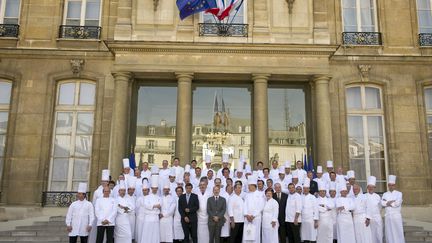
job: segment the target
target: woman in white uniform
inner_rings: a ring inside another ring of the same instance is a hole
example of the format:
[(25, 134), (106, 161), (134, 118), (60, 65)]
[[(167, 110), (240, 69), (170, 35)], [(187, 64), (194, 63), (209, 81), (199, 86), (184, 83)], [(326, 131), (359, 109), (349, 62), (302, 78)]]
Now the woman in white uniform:
[(278, 221), (279, 205), (276, 200), (273, 199), (273, 190), (269, 187), (265, 192), (266, 200), (263, 211), (262, 222), (262, 242), (269, 243), (277, 243), (279, 242), (278, 237), (278, 227), (279, 229)]

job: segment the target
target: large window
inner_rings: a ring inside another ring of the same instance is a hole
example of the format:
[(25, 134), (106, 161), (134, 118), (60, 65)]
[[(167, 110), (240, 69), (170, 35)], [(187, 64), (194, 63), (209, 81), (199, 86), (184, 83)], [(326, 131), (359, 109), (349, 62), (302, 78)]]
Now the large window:
[(305, 94), (303, 89), (295, 88), (274, 88), (270, 87), (268, 90), (268, 106), (269, 128), (269, 151), (270, 159), (274, 159), (280, 161), (284, 161), (289, 160), (294, 161), (303, 159), (307, 144), (306, 133), (306, 117)]
[(0, 24), (13, 24), (17, 25), (19, 23), (20, 5), (20, 0), (0, 0)]
[(432, 160), (432, 87), (426, 87), (424, 91), (425, 102), (426, 114), (427, 122), (428, 142), (429, 146), (428, 148), (429, 156), (429, 160)]
[(89, 178), (89, 167), (91, 163), (95, 104), (95, 97), (96, 87), (94, 83), (78, 81), (72, 82), (63, 82), (58, 85), (56, 106), (55, 111), (55, 118), (53, 142), (51, 160), (49, 191), (77, 191), (79, 182), (87, 182)]
[(163, 87), (153, 86), (141, 86), (138, 91), (138, 104), (136, 138), (135, 153), (137, 164), (143, 162), (154, 163), (161, 166), (163, 160), (171, 161), (175, 154), (175, 134), (176, 120), (177, 98), (177, 88), (168, 86)]
[(100, 26), (101, 6), (101, 0), (66, 0), (64, 12), (64, 25), (83, 26)]
[(417, 12), (419, 29), (419, 33), (432, 33), (432, 0), (417, 0)]
[(343, 26), (344, 32), (378, 32), (377, 23), (376, 4), (375, 0), (342, 0), (342, 8)]
[(384, 124), (384, 114), (383, 110), (381, 89), (373, 86), (365, 86), (351, 86), (346, 89), (346, 100), (349, 142), (349, 158), (350, 168), (355, 171), (357, 179), (363, 187), (365, 187), (368, 176), (372, 175), (377, 178), (377, 191), (385, 191), (386, 185), (386, 164), (387, 157)]
[(12, 83), (1, 80), (0, 81), (0, 181), (1, 179), (1, 175), (2, 175), (5, 157), (5, 151), (7, 135), (8, 122), (10, 105), (12, 85)]
[(223, 154), (228, 154), (235, 162), (242, 156), (249, 161), (249, 154), (245, 153), (250, 149), (251, 143), (251, 94), (247, 87), (197, 87), (193, 93), (193, 127), (192, 142), (193, 146), (192, 157), (200, 163), (206, 155), (210, 155), (216, 168), (221, 161), (222, 163)]

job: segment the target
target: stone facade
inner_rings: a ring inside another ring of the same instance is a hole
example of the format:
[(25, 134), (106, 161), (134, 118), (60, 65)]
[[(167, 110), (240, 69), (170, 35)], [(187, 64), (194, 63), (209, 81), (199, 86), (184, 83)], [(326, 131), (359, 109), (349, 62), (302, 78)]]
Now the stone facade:
[(194, 15), (180, 22), (174, 0), (102, 0), (100, 40), (59, 38), (59, 27), (63, 21), (65, 0), (22, 0), (20, 8), (20, 32), (18, 38), (0, 38), (0, 78), (13, 84), (1, 185), (1, 202), (5, 204), (33, 205), (42, 203), (41, 192), (47, 191), (53, 136), (54, 112), (57, 82), (64, 80), (90, 80), (96, 82), (96, 106), (89, 181), (91, 190), (99, 184), (101, 169), (110, 168), (114, 176), (120, 172), (122, 157), (127, 156), (134, 137), (131, 120), (137, 114), (131, 114), (134, 99), (133, 92), (139, 82), (176, 83), (178, 95), (175, 154), (185, 163), (191, 159), (192, 113), (192, 89), (194, 84), (228, 82), (251, 85), (253, 92), (252, 110), (253, 132), (252, 141), (253, 161), (269, 161), (268, 135), (267, 90), (269, 84), (286, 85), (299, 82), (309, 88), (310, 96), (311, 142), (316, 163), (324, 165), (326, 160), (333, 159), (336, 165), (349, 169), (349, 156), (345, 86), (352, 84), (374, 84), (382, 89), (388, 174), (397, 174), (400, 189), (404, 194), (404, 201), (409, 204), (431, 204), (432, 179), (432, 165), (428, 150), (428, 138), (423, 87), (432, 84), (432, 48), (419, 46), (417, 34), (416, 0), (379, 0), (377, 5), (378, 29), (382, 36), (382, 45), (345, 45), (342, 41), (341, 1), (321, 0), (289, 1), (247, 1), (245, 7), (248, 37), (212, 37), (199, 35), (200, 14)]

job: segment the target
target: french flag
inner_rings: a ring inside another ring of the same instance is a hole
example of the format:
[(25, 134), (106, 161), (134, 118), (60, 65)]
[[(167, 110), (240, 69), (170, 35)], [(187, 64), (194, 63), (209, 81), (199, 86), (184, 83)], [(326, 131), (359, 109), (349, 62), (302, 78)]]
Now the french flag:
[(219, 16), (224, 10), (225, 3), (224, 5), (224, 0), (216, 0), (216, 8), (211, 8), (205, 11), (206, 13), (210, 13), (216, 16)]
[(225, 8), (222, 12), (222, 13), (217, 16), (219, 20), (222, 20), (231, 15), (231, 13), (235, 11), (235, 10), (238, 11), (242, 4), (244, 0), (232, 0), (229, 6)]

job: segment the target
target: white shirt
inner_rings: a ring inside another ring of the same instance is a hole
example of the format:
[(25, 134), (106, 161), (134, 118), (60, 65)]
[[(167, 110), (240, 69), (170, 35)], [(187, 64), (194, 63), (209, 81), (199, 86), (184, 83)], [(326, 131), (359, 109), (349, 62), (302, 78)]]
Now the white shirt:
[(330, 198), (324, 197), (320, 197), (320, 196), (317, 198), (318, 210), (320, 214), (320, 218), (323, 216), (327, 217), (331, 217), (332, 216), (332, 212), (331, 210), (335, 208), (334, 201)]
[[(354, 202), (354, 207), (353, 214), (355, 215), (366, 214), (367, 203), (367, 199), (365, 194), (359, 193), (359, 194), (355, 196), (353, 200)], [(369, 218), (371, 217), (367, 216), (365, 217)]]
[(115, 204), (115, 200), (112, 198), (107, 198), (103, 197), (98, 199), (95, 206), (95, 212), (97, 220), (97, 226), (102, 226), (102, 221), (107, 220), (111, 223), (108, 224), (103, 226), (113, 226), (115, 225), (115, 218), (117, 213), (117, 209)]
[(66, 217), (66, 225), (72, 227), (72, 231), (69, 234), (69, 236), (88, 236), (89, 232), (87, 232), (87, 226), (92, 226), (92, 222), (94, 221), (94, 212), (93, 205), (85, 199), (82, 201), (78, 200), (72, 203), (69, 207)]
[(302, 200), (301, 196), (296, 192), (292, 194), (290, 194), (288, 195), (286, 207), (286, 211), (285, 222), (289, 222), (292, 223), (294, 222), (296, 213), (299, 213), (300, 215), (298, 218), (298, 222), (301, 222), (301, 214), (303, 205), (301, 204), (303, 203)]
[(354, 210), (355, 206), (352, 199), (353, 198), (345, 197), (340, 197), (336, 199), (336, 206), (337, 208), (342, 207), (344, 207), (344, 209), (340, 211), (338, 211), (338, 214), (347, 214), (351, 215), (351, 210)]
[(272, 226), (272, 222), (278, 222), (279, 205), (275, 199), (271, 198), (268, 200), (266, 200), (263, 210), (262, 228), (273, 228)]
[(243, 213), (244, 209), (244, 202), (241, 196), (237, 195), (238, 194), (233, 193), (230, 198), (228, 202), (228, 213), (229, 217), (233, 217), (235, 223), (243, 223), (244, 221), (244, 217)]
[[(385, 194), (384, 192), (381, 202), (381, 204), (384, 208), (385, 206), (385, 215), (397, 213), (400, 214), (401, 212), (401, 207), (403, 200), (402, 201), (402, 196), (403, 196), (401, 192), (394, 190), (392, 192), (388, 191)], [(392, 201), (395, 200), (390, 206), (387, 206), (387, 202), (390, 201)]]
[(309, 220), (308, 221), (314, 220), (318, 220), (319, 218), (318, 207), (317, 200), (315, 196), (309, 193), (308, 194), (303, 196), (303, 205), (301, 214), (302, 218), (303, 221)]
[(174, 197), (170, 195), (163, 195), (161, 198), (161, 214), (162, 214), (164, 218), (170, 218), (172, 219), (176, 205), (176, 202)]
[(381, 202), (381, 198), (378, 194), (374, 193), (372, 194), (368, 193), (364, 194), (366, 195), (367, 207), (366, 205), (367, 211), (367, 215), (371, 217), (381, 217), (381, 208), (382, 210)]
[(151, 177), (151, 172), (148, 168), (145, 172), (144, 170), (142, 171), (141, 172), (141, 179), (146, 178), (150, 179)]
[(251, 215), (257, 218), (261, 217), (261, 214), (264, 207), (265, 201), (262, 195), (259, 191), (254, 191), (256, 192), (250, 192), (246, 195), (245, 199), (244, 210), (243, 209), (244, 216), (249, 215)]
[(271, 169), (269, 174), (270, 178), (274, 181), (274, 180), (278, 180), (279, 178), (279, 170), (277, 169)]

